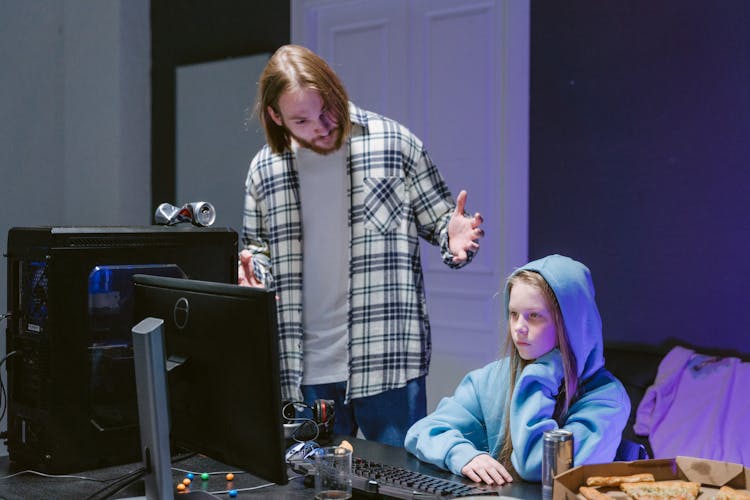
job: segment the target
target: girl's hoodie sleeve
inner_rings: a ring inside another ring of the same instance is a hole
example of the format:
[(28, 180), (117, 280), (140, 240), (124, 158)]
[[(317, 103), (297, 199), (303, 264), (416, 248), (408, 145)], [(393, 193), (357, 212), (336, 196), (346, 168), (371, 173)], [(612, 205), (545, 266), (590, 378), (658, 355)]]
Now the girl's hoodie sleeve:
[[(553, 417), (557, 396), (563, 377), (562, 359), (559, 349), (554, 349), (526, 367), (520, 376), (511, 401), (511, 433), (514, 448), (512, 458), (513, 465), (522, 478), (531, 481), (541, 481), (541, 467), (543, 451), (543, 432), (560, 428)], [(579, 398), (570, 406), (563, 428), (572, 432), (574, 440), (574, 464), (612, 462), (630, 411), (630, 402), (623, 385), (605, 369), (601, 369), (586, 382), (581, 389)]]
[(448, 470), (457, 475), (461, 475), (461, 470), (471, 459), (480, 454), (488, 452), (487, 433), (479, 397), (480, 389), (486, 390), (485, 382), (490, 372), (489, 366), (482, 369), (476, 370), (466, 375), (457, 388), (453, 396), (442, 399), (435, 411), (414, 424), (407, 433), (405, 440), (405, 448), (421, 460)]

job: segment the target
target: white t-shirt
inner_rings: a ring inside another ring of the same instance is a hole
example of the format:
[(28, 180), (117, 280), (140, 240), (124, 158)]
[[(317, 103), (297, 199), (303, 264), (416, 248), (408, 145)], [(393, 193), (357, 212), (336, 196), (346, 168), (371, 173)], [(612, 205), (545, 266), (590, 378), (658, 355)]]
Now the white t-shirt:
[(349, 233), (348, 212), (349, 208), (346, 163), (346, 147), (325, 156), (303, 148), (295, 148), (299, 175), (303, 235), (303, 385), (348, 381), (348, 325)]

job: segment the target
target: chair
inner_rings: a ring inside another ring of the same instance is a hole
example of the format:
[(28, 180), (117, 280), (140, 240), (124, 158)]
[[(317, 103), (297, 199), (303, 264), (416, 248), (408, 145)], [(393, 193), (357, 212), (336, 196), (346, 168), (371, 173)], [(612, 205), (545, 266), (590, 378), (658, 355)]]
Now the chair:
[(648, 453), (645, 446), (643, 444), (623, 438), (616, 452), (614, 461), (628, 461), (648, 459), (651, 458)]

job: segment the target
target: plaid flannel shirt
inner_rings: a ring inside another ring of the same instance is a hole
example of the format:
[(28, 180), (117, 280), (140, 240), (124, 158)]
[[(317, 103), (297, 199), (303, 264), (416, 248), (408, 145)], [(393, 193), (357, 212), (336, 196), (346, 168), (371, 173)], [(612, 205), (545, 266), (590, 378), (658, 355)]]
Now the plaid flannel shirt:
[[(460, 267), (466, 263), (454, 264), (448, 246), (447, 226), (455, 205), (446, 184), (418, 138), (397, 122), (359, 108), (350, 103), (352, 134), (346, 141), (350, 204), (349, 217), (349, 365), (348, 398), (366, 397), (404, 386), (410, 380), (427, 374), (431, 351), (431, 340), (418, 241), (418, 235), (440, 248), (443, 261), (450, 267)], [(276, 290), (278, 319), (282, 396), (283, 400), (301, 400), (303, 325), (302, 314), (303, 278), (302, 274), (303, 236), (320, 238), (326, 235), (304, 235), (301, 221), (298, 173), (293, 153), (274, 154), (266, 144), (252, 160), (247, 177), (242, 242), (253, 254), (253, 269), (257, 278), (268, 288)]]

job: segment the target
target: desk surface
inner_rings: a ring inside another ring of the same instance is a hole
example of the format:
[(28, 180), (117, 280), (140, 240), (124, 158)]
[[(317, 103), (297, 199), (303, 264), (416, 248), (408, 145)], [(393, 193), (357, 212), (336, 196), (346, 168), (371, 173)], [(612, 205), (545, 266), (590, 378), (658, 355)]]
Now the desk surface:
[[(63, 499), (106, 498), (97, 494), (101, 490), (118, 479), (140, 469), (139, 463), (116, 466), (62, 476), (46, 477), (26, 472), (9, 478), (4, 478), (18, 470), (9, 471), (9, 462), (7, 456), (0, 458), (0, 479), (0, 495), (0, 499), (23, 500), (30, 498), (58, 498)], [(207, 482), (196, 478), (192, 484), (192, 490), (204, 490), (216, 494), (221, 498), (228, 498), (225, 492), (229, 489), (241, 490), (236, 498), (293, 499), (309, 499), (313, 497), (313, 490), (304, 486), (301, 477), (290, 471), (290, 481), (286, 486), (273, 485), (243, 492), (243, 489), (269, 484), (267, 481), (245, 473), (237, 473), (230, 485), (225, 478), (225, 472), (236, 470), (212, 459), (197, 455), (173, 464), (174, 484), (179, 482), (186, 476), (183, 470), (213, 473)], [(402, 467), (425, 474), (470, 483), (466, 480), (422, 462), (401, 448), (397, 448), (359, 439), (347, 438), (354, 445), (354, 456)], [(541, 484), (519, 481), (496, 489), (502, 496), (528, 499), (542, 499)], [(123, 498), (143, 495), (143, 483), (139, 480), (108, 498)]]

